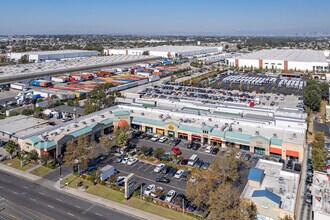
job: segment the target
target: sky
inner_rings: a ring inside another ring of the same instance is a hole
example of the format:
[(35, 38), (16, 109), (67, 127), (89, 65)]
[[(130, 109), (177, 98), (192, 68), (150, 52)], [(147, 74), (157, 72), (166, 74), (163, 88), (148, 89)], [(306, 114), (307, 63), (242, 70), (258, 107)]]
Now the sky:
[(325, 0), (1, 0), (0, 25), (0, 35), (33, 34), (133, 34), (188, 35), (288, 35), (312, 33), (330, 33), (330, 0)]

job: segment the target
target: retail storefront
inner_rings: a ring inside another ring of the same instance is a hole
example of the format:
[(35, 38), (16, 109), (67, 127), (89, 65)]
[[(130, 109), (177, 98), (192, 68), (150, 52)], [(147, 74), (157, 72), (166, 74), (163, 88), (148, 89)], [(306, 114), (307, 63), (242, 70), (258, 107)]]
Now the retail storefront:
[(151, 127), (146, 126), (145, 128), (145, 132), (148, 133), (153, 133), (153, 128)]
[(281, 159), (282, 155), (282, 149), (271, 147), (270, 148), (270, 158), (279, 159)]
[(163, 129), (156, 128), (156, 134), (159, 134), (164, 135), (165, 134), (165, 130)]
[(299, 152), (290, 150), (286, 150), (286, 158), (287, 160), (291, 160), (295, 162), (298, 162), (299, 160)]
[(192, 141), (195, 142), (201, 143), (201, 136), (197, 135), (192, 135), (191, 138), (192, 136)]
[(250, 146), (246, 145), (242, 145), (240, 144), (239, 148), (240, 146), (240, 150), (246, 151), (250, 152)]
[(188, 134), (187, 133), (183, 133), (179, 132), (178, 135), (179, 138), (184, 140), (188, 140)]
[(265, 154), (265, 149), (264, 148), (254, 147), (254, 154), (257, 156), (264, 156)]
[(215, 137), (211, 138), (211, 145), (214, 146), (221, 146), (222, 140), (219, 138), (213, 138)]

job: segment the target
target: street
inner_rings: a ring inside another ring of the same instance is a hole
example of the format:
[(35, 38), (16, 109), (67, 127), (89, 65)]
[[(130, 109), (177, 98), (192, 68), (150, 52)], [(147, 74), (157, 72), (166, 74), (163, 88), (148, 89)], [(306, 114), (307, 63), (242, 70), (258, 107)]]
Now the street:
[(30, 220), (38, 219), (42, 220), (51, 219), (59, 219), (63, 220), (70, 219), (100, 219), (123, 220), (132, 220), (137, 218), (132, 217), (87, 201), (78, 198), (37, 184), (15, 176), (0, 171), (0, 198), (5, 198), (5, 209), (0, 212), (0, 219), (32, 219)]

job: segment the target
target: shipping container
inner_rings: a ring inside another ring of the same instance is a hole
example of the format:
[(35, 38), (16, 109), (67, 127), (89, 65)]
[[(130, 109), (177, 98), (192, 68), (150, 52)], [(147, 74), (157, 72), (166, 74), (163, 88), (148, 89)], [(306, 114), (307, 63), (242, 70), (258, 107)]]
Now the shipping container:
[(11, 83), (10, 86), (10, 88), (22, 91), (26, 89), (27, 87), (27, 85), (22, 83)]

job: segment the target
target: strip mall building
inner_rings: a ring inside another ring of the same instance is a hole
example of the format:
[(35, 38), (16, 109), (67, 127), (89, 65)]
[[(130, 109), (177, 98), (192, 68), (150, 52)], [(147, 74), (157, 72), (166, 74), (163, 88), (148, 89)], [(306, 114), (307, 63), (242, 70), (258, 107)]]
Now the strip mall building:
[(12, 131), (12, 133), (0, 131), (0, 135), (7, 139), (13, 139), (18, 142), (23, 150), (28, 151), (35, 149), (41, 154), (48, 154), (61, 155), (67, 141), (76, 139), (82, 136), (87, 136), (92, 140), (96, 140), (104, 134), (109, 135), (117, 125), (127, 124), (137, 130), (154, 134), (158, 134), (190, 141), (195, 141), (214, 146), (236, 148), (247, 151), (251, 154), (279, 159), (290, 159), (302, 162), (304, 155), (304, 149), (306, 145), (306, 114), (299, 110), (274, 107), (247, 107), (243, 105), (229, 103), (221, 105), (205, 104), (199, 102), (175, 101), (160, 99), (136, 100), (120, 98), (116, 106), (78, 118), (60, 125), (40, 127), (34, 132), (27, 132), (29, 128), (25, 128), (24, 132), (26, 135), (17, 136), (18, 132)]

